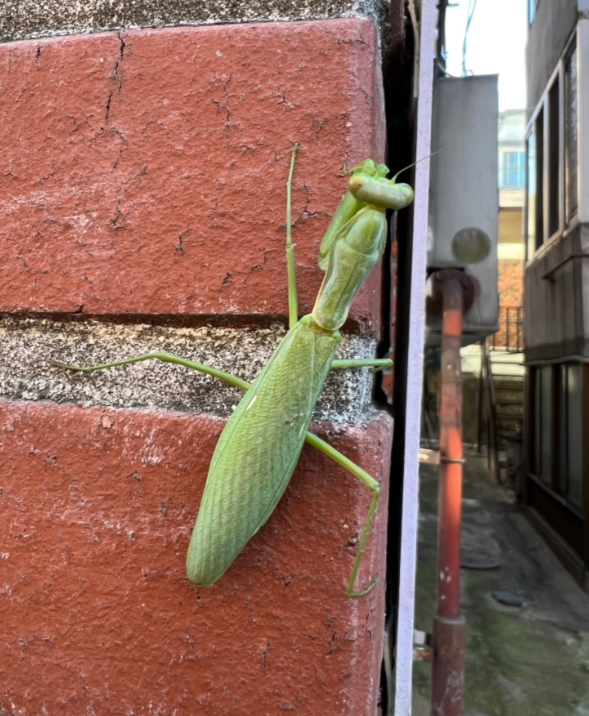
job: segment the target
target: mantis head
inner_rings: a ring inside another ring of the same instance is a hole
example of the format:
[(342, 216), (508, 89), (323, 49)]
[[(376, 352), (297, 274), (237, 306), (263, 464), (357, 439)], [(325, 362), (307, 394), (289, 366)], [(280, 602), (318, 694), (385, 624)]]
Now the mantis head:
[(369, 176), (363, 173), (355, 173), (349, 178), (348, 187), (351, 194), (359, 201), (386, 209), (398, 210), (407, 207), (414, 200), (414, 193), (412, 187), (404, 183), (396, 184), (395, 179), (387, 180), (386, 178)]
[(324, 271), (327, 269), (330, 251), (340, 231), (361, 209), (368, 205), (374, 206), (384, 210), (388, 209), (397, 210), (408, 206), (413, 200), (413, 190), (408, 184), (396, 184), (395, 178), (389, 180), (385, 178), (389, 172), (388, 167), (383, 164), (377, 165), (371, 158), (362, 162), (347, 172), (350, 176), (348, 183), (348, 190), (344, 196), (330, 224), (322, 242), (320, 249), (319, 267)]

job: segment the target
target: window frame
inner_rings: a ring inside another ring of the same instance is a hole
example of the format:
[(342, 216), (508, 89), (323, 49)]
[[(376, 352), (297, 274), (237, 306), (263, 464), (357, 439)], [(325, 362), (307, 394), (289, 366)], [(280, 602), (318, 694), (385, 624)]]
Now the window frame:
[[(500, 150), (500, 162), (499, 171), (500, 169), (499, 186), (500, 189), (522, 189), (525, 185), (526, 154), (525, 150), (509, 148)], [(516, 178), (516, 182), (510, 183), (505, 181), (510, 173), (513, 173)], [(514, 165), (510, 166), (507, 157), (515, 157)]]
[[(578, 200), (576, 213), (567, 221), (566, 212), (566, 164), (565, 89), (566, 63), (573, 51), (577, 47), (577, 94), (581, 95), (581, 82), (588, 86), (583, 88), (583, 92), (589, 92), (589, 72), (584, 72), (581, 78), (581, 61), (579, 49), (581, 40), (579, 31), (580, 20), (567, 42), (537, 105), (531, 115), (527, 125), (525, 138), (526, 156), (526, 164), (524, 236), (526, 253), (526, 264), (530, 263), (560, 238), (566, 235), (578, 225), (583, 197), (580, 191), (580, 178), (577, 183)], [(536, 186), (537, 195), (541, 193), (542, 207), (542, 218), (541, 237), (536, 226), (535, 248), (529, 246), (529, 179), (528, 174), (529, 160), (529, 140), (536, 127), (536, 122), (541, 115), (543, 120), (542, 147), (536, 136), (536, 162), (541, 158), (541, 186)], [(550, 131), (555, 119), (550, 117), (550, 99), (555, 83), (558, 83), (558, 112), (556, 119), (558, 126), (558, 136), (557, 140), (558, 152), (557, 160), (558, 186), (557, 228), (549, 236), (550, 216), (550, 180), (549, 172), (550, 156)], [(579, 152), (577, 160), (578, 169), (577, 176), (581, 174), (580, 167), (582, 160)], [(579, 121), (578, 135), (584, 131)], [(578, 118), (582, 109), (579, 101)]]
[[(584, 475), (582, 483), (583, 493), (580, 503), (574, 500), (568, 494), (570, 477), (567, 472), (566, 479), (562, 481), (561, 470), (561, 444), (559, 428), (562, 428), (560, 410), (561, 399), (560, 386), (562, 367), (574, 364), (580, 366), (582, 405), (581, 423), (589, 425), (586, 419), (589, 409), (589, 363), (577, 360), (553, 359), (555, 360), (531, 362), (527, 364), (528, 372), (528, 385), (526, 402), (529, 418), (526, 429), (530, 431), (532, 439), (528, 442), (526, 475), (537, 485), (582, 520), (589, 520), (589, 482), (587, 478), (589, 451), (585, 445), (582, 446), (581, 461), (584, 467)], [(545, 466), (541, 443), (542, 423), (542, 372), (545, 368), (550, 370), (548, 411), (549, 415), (550, 429), (549, 463)]]
[[(563, 150), (564, 154), (563, 169), (563, 181), (564, 203), (563, 210), (565, 222), (571, 222), (580, 212), (580, 201), (579, 180), (580, 176), (579, 129), (581, 125), (579, 114), (579, 55), (578, 42), (574, 41), (570, 43), (561, 60), (562, 64), (562, 82), (563, 104), (562, 108), (563, 126)], [(569, 216), (568, 206), (567, 175), (568, 164), (567, 160), (568, 144), (566, 117), (567, 105), (567, 65), (572, 56), (576, 52), (577, 61), (576, 74), (577, 104), (577, 156), (576, 179), (577, 199), (575, 212)]]

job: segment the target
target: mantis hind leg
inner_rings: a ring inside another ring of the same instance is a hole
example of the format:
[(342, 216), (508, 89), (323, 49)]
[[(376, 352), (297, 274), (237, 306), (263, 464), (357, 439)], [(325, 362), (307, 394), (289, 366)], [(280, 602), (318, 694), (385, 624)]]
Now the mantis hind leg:
[(375, 578), (366, 588), (356, 591), (354, 587), (357, 575), (364, 553), (377, 505), (380, 492), (380, 485), (373, 477), (334, 448), (327, 443), (311, 433), (307, 433), (306, 442), (312, 445), (331, 458), (350, 472), (371, 490), (373, 496), (366, 520), (361, 535), (357, 552), (349, 582), (346, 591), (348, 597), (358, 597), (363, 596), (371, 591), (379, 581), (379, 577)]
[(288, 177), (286, 184), (287, 201), (286, 210), (286, 252), (288, 283), (289, 328), (291, 330), (298, 321), (298, 303), (295, 260), (295, 246), (292, 241), (292, 218), (291, 203), (292, 181), (296, 155), (300, 146), (296, 142), (292, 149), (291, 162)]
[(116, 361), (108, 363), (85, 367), (70, 365), (54, 360), (50, 361), (52, 365), (56, 367), (74, 371), (87, 372), (92, 372), (109, 368), (132, 364), (153, 359), (169, 363), (175, 364), (201, 372), (222, 380), (242, 389), (247, 390), (251, 386), (248, 382), (218, 369), (186, 359), (176, 355), (163, 352), (153, 352), (130, 358)]

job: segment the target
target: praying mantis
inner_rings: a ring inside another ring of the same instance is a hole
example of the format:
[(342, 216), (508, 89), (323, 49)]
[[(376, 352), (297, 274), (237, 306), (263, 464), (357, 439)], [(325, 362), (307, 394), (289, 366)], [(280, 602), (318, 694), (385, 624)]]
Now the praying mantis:
[(390, 360), (333, 360), (340, 337), (339, 330), (344, 324), (356, 293), (380, 260), (386, 243), (386, 209), (403, 209), (413, 201), (413, 191), (410, 186), (386, 179), (388, 168), (368, 159), (349, 172), (348, 189), (332, 219), (320, 247), (319, 265), (325, 275), (312, 312), (299, 320), (294, 246), (291, 233), (291, 190), (298, 145), (293, 144), (287, 183), (286, 253), (288, 284), (289, 330), (252, 384), (220, 370), (167, 353), (156, 352), (100, 365), (84, 367), (51, 361), (54, 366), (69, 370), (90, 372), (153, 359), (176, 364), (211, 375), (247, 391), (230, 417), (218, 441), (211, 462), (204, 492), (188, 549), (186, 564), (188, 579), (199, 587), (209, 586), (221, 578), (248, 542), (271, 516), (287, 487), (305, 442), (313, 446), (345, 468), (372, 491), (372, 499), (361, 535), (346, 593), (350, 598), (367, 594), (377, 583), (378, 577), (363, 589), (355, 590), (355, 583), (377, 505), (380, 489), (377, 480), (323, 440), (308, 431), (314, 407), (330, 369), (369, 367), (378, 370), (392, 365)]

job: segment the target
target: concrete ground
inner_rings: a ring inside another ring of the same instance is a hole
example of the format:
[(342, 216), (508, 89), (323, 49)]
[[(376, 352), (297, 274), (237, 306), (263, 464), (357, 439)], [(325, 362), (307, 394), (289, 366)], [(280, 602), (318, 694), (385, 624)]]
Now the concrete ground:
[[(500, 568), (492, 571), (461, 570), (463, 612), (467, 621), (466, 716), (548, 716), (589, 715), (589, 597), (570, 576), (515, 504), (509, 492), (493, 484), (486, 469), (486, 458), (468, 455), (465, 467), (462, 548), (492, 556), (500, 562)], [(419, 556), (417, 580), (416, 629), (431, 631), (435, 602), (435, 571), (437, 528), (437, 467), (423, 466), (421, 471)], [(416, 663), (414, 674), (414, 701), (413, 716), (429, 716), (430, 664)], [(518, 608), (502, 606), (490, 596), (494, 590), (509, 590), (523, 598), (523, 606)]]

